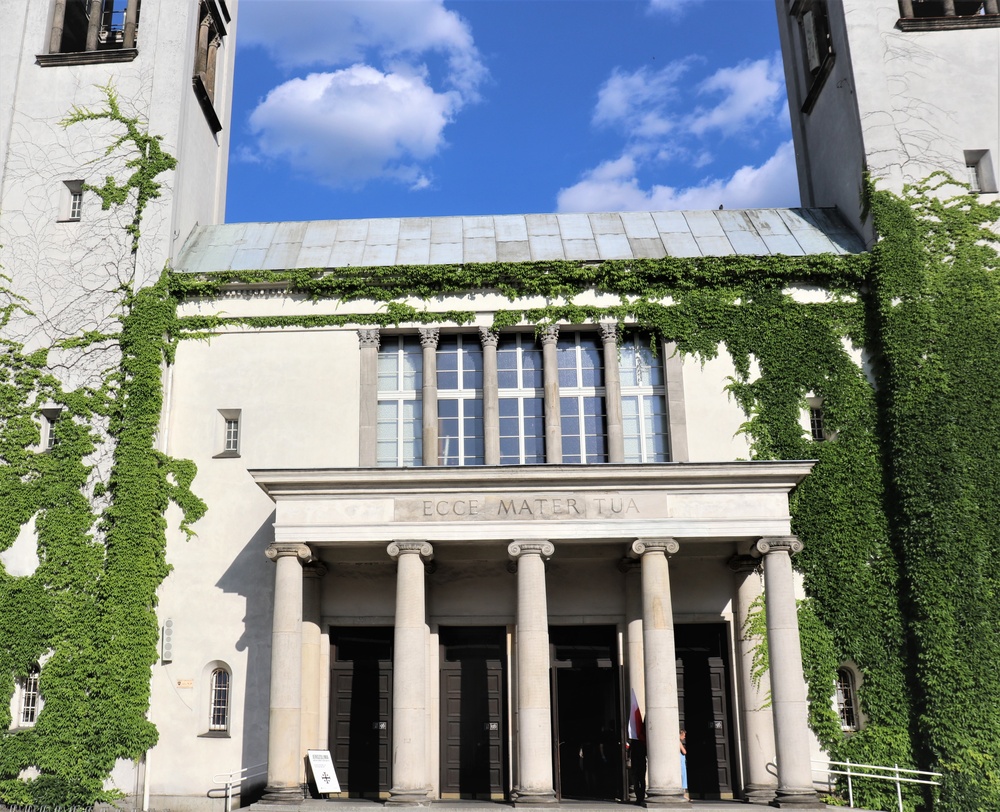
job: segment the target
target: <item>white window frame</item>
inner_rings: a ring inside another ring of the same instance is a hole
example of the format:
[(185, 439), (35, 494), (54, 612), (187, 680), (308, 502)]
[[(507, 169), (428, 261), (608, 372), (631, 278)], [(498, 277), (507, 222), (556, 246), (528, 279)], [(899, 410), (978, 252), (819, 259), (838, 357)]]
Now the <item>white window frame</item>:
[[(861, 675), (854, 663), (843, 663), (838, 668), (835, 679), (833, 698), (833, 708), (840, 722), (842, 732), (850, 734), (860, 731), (864, 726), (866, 721), (861, 713), (858, 690), (861, 684)], [(853, 716), (853, 725), (848, 717), (848, 713)], [(846, 681), (847, 691), (843, 688)], [(846, 676), (846, 680), (842, 680), (842, 676)]]
[(82, 218), (83, 200), (84, 193), (83, 186), (85, 182), (81, 179), (63, 181), (63, 186), (60, 195), (58, 222), (80, 222)]
[(237, 408), (218, 409), (220, 419), (220, 438), (216, 447), (222, 448), (221, 452), (214, 455), (215, 459), (230, 458), (240, 458), (243, 439), (242, 410)]
[[(542, 464), (546, 462), (544, 411), (544, 362), (542, 350), (531, 333), (512, 333), (500, 336), (497, 350), (498, 360), (498, 386), (500, 441), (500, 465)], [(525, 353), (538, 359), (537, 373), (539, 386), (527, 386), (525, 377), (532, 374), (532, 370), (525, 368)], [(539, 432), (529, 434), (525, 430), (526, 420), (540, 419)], [(517, 443), (517, 455), (504, 454), (504, 440), (513, 441)], [(534, 440), (542, 451), (538, 454), (528, 454), (525, 439)], [(505, 373), (514, 374), (516, 386), (504, 386), (500, 379)], [(510, 354), (514, 361), (513, 368), (500, 368), (501, 358)], [(540, 407), (538, 416), (526, 414), (526, 405), (529, 401)], [(504, 426), (512, 421), (517, 425), (517, 434), (504, 433)], [(503, 410), (513, 404), (514, 414), (505, 415)]]
[(419, 466), (423, 464), (422, 391), (423, 368), (422, 349), (419, 338), (414, 335), (391, 335), (382, 337), (378, 353), (377, 391), (376, 464), (380, 467)]
[[(484, 352), (478, 335), (464, 334), (448, 334), (440, 336), (437, 348), (438, 460), (440, 466), (458, 466), (481, 465), (485, 463), (485, 446), (482, 381)], [(448, 402), (457, 403), (457, 416), (441, 416), (441, 405)], [(453, 354), (451, 347), (455, 348), (456, 370), (441, 367), (444, 356)], [(445, 435), (443, 428), (445, 420), (457, 420), (457, 433)], [(478, 375), (479, 387), (468, 387), (468, 378), (477, 374), (473, 360), (476, 356), (479, 360)], [(453, 387), (442, 385), (443, 377), (456, 373), (457, 385)], [(479, 454), (468, 454), (468, 443), (478, 440)]]
[(36, 663), (31, 668), (26, 676), (19, 677), (15, 683), (15, 689), (11, 698), (10, 708), (11, 718), (10, 730), (17, 730), (30, 728), (34, 726), (44, 706), (44, 700), (40, 691), (40, 665)]
[[(654, 353), (649, 336), (636, 331), (625, 331), (619, 351), (619, 370), (626, 463), (670, 462), (669, 419), (666, 396), (665, 366), (662, 352)], [(629, 453), (630, 440), (638, 442), (638, 453)], [(655, 444), (657, 438), (662, 438), (663, 453), (656, 453)], [(661, 431), (656, 431), (657, 406), (660, 410)], [(635, 415), (626, 414), (627, 404), (635, 404)], [(630, 428), (628, 424), (630, 416), (638, 423)]]
[[(608, 456), (606, 390), (602, 343), (597, 332), (560, 330), (557, 348), (561, 421), (560, 427), (563, 440), (563, 464), (597, 464), (607, 462)], [(596, 385), (584, 384), (584, 341), (593, 350), (598, 362), (600, 383)], [(576, 455), (566, 453), (566, 438), (576, 438), (580, 444), (580, 453)], [(601, 408), (600, 414), (588, 415), (586, 411), (587, 399), (597, 399)], [(591, 416), (601, 421), (600, 431), (587, 433), (586, 420)], [(588, 438), (598, 438), (604, 450), (600, 453), (592, 453), (588, 448)], [(572, 432), (567, 431), (567, 422), (574, 419), (578, 421), (578, 431)], [(565, 407), (575, 401), (577, 414), (571, 415)]]
[(966, 179), (970, 187), (970, 194), (992, 194), (997, 193), (998, 189), (990, 150), (981, 149), (979, 150), (964, 150), (964, 159), (967, 175)]

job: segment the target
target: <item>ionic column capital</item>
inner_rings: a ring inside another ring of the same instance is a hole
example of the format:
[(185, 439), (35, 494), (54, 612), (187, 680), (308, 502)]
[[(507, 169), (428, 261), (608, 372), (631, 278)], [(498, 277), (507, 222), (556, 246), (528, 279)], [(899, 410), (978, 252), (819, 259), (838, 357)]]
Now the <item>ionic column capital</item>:
[(804, 546), (797, 536), (790, 535), (788, 536), (766, 537), (760, 538), (752, 547), (750, 553), (754, 558), (759, 558), (773, 552), (786, 552), (791, 556), (801, 551)]
[(508, 554), (511, 560), (515, 560), (525, 555), (537, 555), (545, 559), (551, 557), (554, 553), (554, 545), (549, 541), (514, 541), (508, 545)]
[(541, 332), (540, 339), (543, 346), (550, 345), (556, 345), (558, 341), (559, 331), (559, 327), (555, 325), (548, 325)]
[(420, 557), (429, 561), (433, 558), (433, 547), (429, 542), (423, 541), (393, 541), (387, 547), (387, 553), (391, 558), (396, 559), (406, 554), (418, 554)]
[(605, 343), (613, 342), (617, 342), (618, 332), (618, 326), (617, 322), (601, 322), (599, 325), (599, 329), (602, 341)]
[(297, 543), (286, 543), (274, 542), (265, 549), (265, 554), (268, 559), (274, 561), (283, 557), (296, 556), (301, 563), (306, 564), (314, 560), (312, 552), (308, 545)]
[(359, 340), (359, 344), (361, 348), (370, 348), (379, 349), (380, 345), (380, 330), (377, 328), (369, 329), (358, 329), (357, 333)]
[(679, 551), (679, 544), (674, 538), (645, 538), (641, 539), (636, 539), (630, 546), (628, 553), (629, 557), (637, 559), (648, 553), (662, 553), (669, 557)]
[(739, 574), (751, 573), (758, 570), (760, 566), (760, 558), (749, 555), (733, 555), (727, 563), (729, 569), (733, 572)]
[(421, 347), (425, 348), (436, 349), (438, 345), (440, 332), (439, 327), (425, 327), (419, 329)]
[(479, 334), (482, 345), (484, 349), (490, 347), (497, 348), (499, 337), (499, 332), (489, 327), (481, 326), (479, 329)]
[(328, 566), (324, 563), (318, 560), (314, 560), (304, 565), (303, 570), (304, 578), (321, 579), (328, 573)]

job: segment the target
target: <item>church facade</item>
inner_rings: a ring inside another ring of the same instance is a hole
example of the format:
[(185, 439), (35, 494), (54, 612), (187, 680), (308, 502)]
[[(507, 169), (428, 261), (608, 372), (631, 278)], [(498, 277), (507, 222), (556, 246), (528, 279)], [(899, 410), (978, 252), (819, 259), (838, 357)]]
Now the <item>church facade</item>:
[[(155, 598), (156, 656), (150, 670), (147, 718), (158, 737), (138, 758), (121, 758), (105, 783), (144, 809), (213, 809), (233, 782), (242, 800), (296, 804), (316, 791), (306, 755), (329, 750), (343, 795), (411, 805), (470, 798), (534, 806), (568, 800), (638, 800), (650, 805), (686, 805), (688, 795), (800, 808), (816, 807), (829, 785), (825, 754), (810, 726), (820, 705), (839, 735), (863, 734), (865, 667), (846, 655), (834, 664), (827, 696), (807, 695), (811, 667), (797, 603), (813, 594), (806, 569), (840, 554), (806, 514), (854, 477), (856, 510), (876, 499), (850, 455), (872, 443), (852, 422), (855, 395), (871, 410), (874, 358), (853, 327), (863, 295), (856, 270), (875, 234), (859, 202), (866, 168), (895, 192), (939, 169), (969, 181), (986, 202), (996, 191), (996, 71), (976, 71), (955, 93), (941, 91), (963, 51), (992, 55), (1000, 19), (995, 2), (776, 0), (804, 208), (698, 212), (645, 212), (222, 224), (237, 16), (236, 0), (159, 3), (32, 0), (0, 9), (0, 29), (17, 33), (0, 55), (0, 107), (11, 117), (0, 133), (2, 264), (30, 308), (9, 310), (4, 336), (30, 352), (45, 346), (67, 392), (104, 391), (105, 374), (132, 351), (64, 340), (109, 330), (123, 310), (120, 291), (167, 286), (172, 344), (162, 359), (156, 460), (192, 460), (198, 473), (190, 487), (208, 508), (187, 538), (172, 507)], [(141, 103), (141, 119), (178, 161), (146, 213), (139, 244), (88, 190), (117, 159), (104, 150), (121, 119), (59, 127), (74, 106), (94, 111), (111, 99)], [(46, 666), (62, 662), (54, 633), (23, 663), (12, 659), (8, 754), (44, 730)], [(4, 526), (4, 596), (48, 577), (47, 502)], [(39, 400), (31, 406), (30, 470), (45, 470), (66, 430), (64, 400)], [(104, 481), (118, 488), (114, 417), (90, 423), (109, 450), (88, 452), (84, 491), (98, 512), (109, 510)], [(632, 707), (642, 714), (647, 764), (644, 797), (635, 798), (636, 740), (627, 748)], [(14, 755), (0, 757), (5, 782), (37, 780), (55, 769)], [(882, 559), (858, 537), (858, 567), (883, 578)], [(924, 77), (898, 67), (915, 49), (936, 54)], [(860, 622), (893, 630), (894, 615), (858, 609)], [(933, 122), (912, 112), (929, 95), (952, 104), (931, 108)], [(850, 511), (837, 504), (809, 515), (845, 518)], [(687, 736), (686, 788), (683, 784), (679, 731)]]

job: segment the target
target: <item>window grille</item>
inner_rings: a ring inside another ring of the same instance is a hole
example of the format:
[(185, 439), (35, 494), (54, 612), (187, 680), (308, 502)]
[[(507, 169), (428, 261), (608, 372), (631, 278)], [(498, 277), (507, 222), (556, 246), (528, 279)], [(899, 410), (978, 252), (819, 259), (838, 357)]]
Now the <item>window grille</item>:
[(82, 191), (71, 191), (70, 210), (70, 220), (77, 220), (81, 219), (83, 194)]
[(814, 406), (810, 408), (810, 430), (813, 441), (818, 442), (823, 442), (826, 438), (823, 411), (822, 407)]
[(444, 466), (484, 464), (485, 456), (482, 390), (483, 384), (483, 350), (478, 336), (466, 335), (451, 335), (440, 337), (437, 352), (438, 441), (438, 463)]
[(230, 688), (231, 678), (229, 672), (221, 668), (216, 670), (212, 673), (211, 684), (210, 713), (209, 731), (228, 731), (230, 700)]
[(225, 423), (225, 435), (224, 450), (228, 452), (238, 452), (239, 448), (239, 419), (226, 418)]
[(418, 337), (400, 336), (383, 338), (378, 355), (377, 454), (377, 466), (392, 467), (421, 465), (423, 460), (422, 441), (422, 403), (420, 399), (422, 386), (422, 348)]
[(619, 368), (622, 402), (622, 409), (625, 462), (629, 463), (669, 461), (668, 428), (665, 395), (664, 373), (662, 357), (654, 354), (648, 336), (632, 333), (625, 336), (619, 351)]
[(20, 725), (35, 725), (39, 709), (39, 678), (40, 670), (36, 664), (24, 680), (21, 695), (21, 702)]
[(843, 668), (837, 671), (836, 696), (837, 713), (840, 719), (842, 731), (858, 731), (858, 721), (854, 677), (850, 670)]
[(499, 407), (500, 464), (536, 464), (545, 462), (543, 355), (531, 334), (513, 334), (500, 337), (497, 353)]
[(597, 333), (569, 333), (560, 333), (557, 347), (563, 459), (562, 463), (598, 463), (607, 461), (606, 424), (603, 358), (603, 348)]

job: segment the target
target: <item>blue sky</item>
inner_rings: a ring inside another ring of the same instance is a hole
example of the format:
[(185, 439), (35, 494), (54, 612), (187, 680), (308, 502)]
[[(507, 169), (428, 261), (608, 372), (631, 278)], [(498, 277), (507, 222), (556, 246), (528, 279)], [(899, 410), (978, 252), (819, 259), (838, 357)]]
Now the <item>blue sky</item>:
[(226, 221), (240, 221), (662, 209), (732, 208), (799, 205), (773, 0), (241, 0)]

